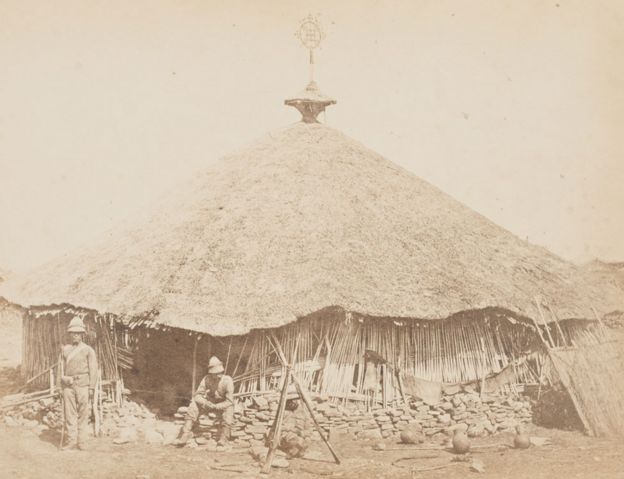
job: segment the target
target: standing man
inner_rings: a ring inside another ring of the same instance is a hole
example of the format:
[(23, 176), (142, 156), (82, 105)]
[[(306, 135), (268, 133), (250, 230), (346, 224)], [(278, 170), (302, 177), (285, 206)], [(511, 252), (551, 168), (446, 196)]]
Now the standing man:
[(214, 355), (208, 362), (208, 374), (202, 379), (188, 408), (182, 433), (176, 444), (181, 447), (186, 444), (190, 438), (193, 425), (198, 419), (201, 412), (213, 412), (221, 417), (218, 439), (217, 450), (224, 450), (230, 436), (234, 413), (234, 390), (233, 379), (229, 376), (224, 374), (224, 368), (222, 362)]
[(63, 397), (65, 425), (68, 440), (62, 449), (66, 450), (77, 448), (85, 451), (88, 432), (89, 406), (92, 400), (97, 379), (97, 359), (94, 350), (88, 345), (83, 342), (83, 337), (86, 331), (82, 318), (77, 316), (71, 320), (67, 331), (71, 340), (71, 344), (63, 346), (60, 360), (62, 367), (61, 385)]

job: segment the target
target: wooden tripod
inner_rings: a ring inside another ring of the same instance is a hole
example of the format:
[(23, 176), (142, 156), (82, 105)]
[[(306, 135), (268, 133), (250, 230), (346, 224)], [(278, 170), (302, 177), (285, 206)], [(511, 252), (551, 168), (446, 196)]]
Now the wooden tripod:
[(287, 392), (291, 379), (294, 384), (298, 395), (304, 404), (312, 419), (315, 427), (321, 438), (327, 446), (333, 457), (336, 464), (340, 464), (340, 460), (330, 443), (324, 432), (318, 423), (314, 414), (307, 392), (298, 379), (292, 370), (292, 365), (288, 364), (281, 346), (276, 336), (272, 334), (272, 345), (286, 371), (275, 420), (272, 426), (273, 434), (265, 462), (261, 471), (264, 474), (268, 474), (271, 469), (272, 462), (280, 442), (281, 433), (283, 418), (287, 397)]

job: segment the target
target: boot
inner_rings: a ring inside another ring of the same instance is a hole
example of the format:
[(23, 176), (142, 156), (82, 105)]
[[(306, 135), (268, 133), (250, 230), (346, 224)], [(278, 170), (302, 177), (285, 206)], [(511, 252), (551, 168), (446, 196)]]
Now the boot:
[(187, 419), (184, 424), (182, 428), (180, 437), (173, 443), (177, 446), (180, 447), (184, 446), (188, 442), (192, 435), (192, 431), (193, 421), (188, 419)]
[(226, 451), (230, 437), (231, 430), (231, 426), (227, 425), (222, 425), (219, 434), (219, 438), (217, 444), (217, 451)]
[(63, 451), (75, 450), (77, 447), (77, 443), (72, 441), (73, 442), (69, 442), (62, 446), (61, 449)]

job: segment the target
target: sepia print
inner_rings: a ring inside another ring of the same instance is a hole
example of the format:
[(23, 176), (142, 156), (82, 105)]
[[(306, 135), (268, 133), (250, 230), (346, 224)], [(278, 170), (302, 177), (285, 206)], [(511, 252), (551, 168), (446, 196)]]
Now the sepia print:
[(624, 478), (624, 453), (618, 437), (624, 428), (624, 164), (622, 160), (624, 4), (616, 0), (584, 1), (277, 1), (148, 0), (102, 2), (0, 1), (0, 418), (0, 476), (10, 478), (286, 478)]

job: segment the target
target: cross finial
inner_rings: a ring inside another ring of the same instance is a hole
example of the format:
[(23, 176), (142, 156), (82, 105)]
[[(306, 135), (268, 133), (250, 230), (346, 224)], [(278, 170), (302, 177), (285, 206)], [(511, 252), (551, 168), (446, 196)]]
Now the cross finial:
[(295, 35), (301, 42), (304, 47), (309, 50), (309, 82), (305, 90), (296, 98), (286, 100), (285, 104), (297, 108), (303, 116), (302, 121), (309, 123), (317, 122), (317, 117), (320, 112), (324, 111), (326, 107), (336, 103), (336, 101), (322, 94), (314, 80), (314, 50), (318, 47), (325, 36), (318, 19), (310, 14), (306, 18), (301, 21), (300, 26)]
[(294, 35), (299, 38), (303, 46), (309, 50), (310, 82), (314, 82), (314, 49), (318, 48), (325, 36), (318, 19), (310, 14), (301, 22), (300, 27)]

